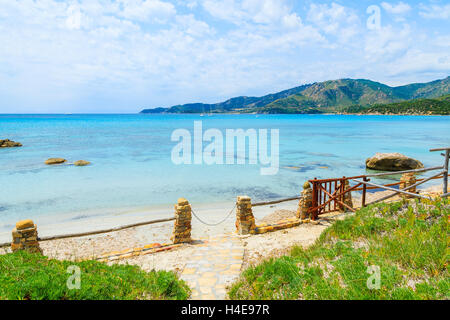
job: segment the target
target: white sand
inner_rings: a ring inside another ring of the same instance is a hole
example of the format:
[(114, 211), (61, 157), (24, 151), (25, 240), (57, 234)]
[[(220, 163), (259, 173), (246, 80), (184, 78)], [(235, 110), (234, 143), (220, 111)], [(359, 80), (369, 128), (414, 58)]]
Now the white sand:
[[(46, 256), (59, 259), (68, 259), (87, 258), (104, 253), (142, 246), (152, 243), (169, 243), (173, 227), (173, 221), (138, 227), (110, 233), (69, 239), (46, 241), (39, 243)], [(306, 247), (312, 244), (328, 226), (332, 223), (332, 219), (321, 219), (319, 224), (303, 224), (298, 227), (260, 235), (241, 237), (246, 250), (244, 266), (254, 263), (271, 256), (283, 254), (291, 247), (296, 244)], [(40, 237), (77, 232), (84, 232), (122, 225), (127, 225), (136, 222), (171, 217), (174, 208), (158, 208), (157, 210), (144, 212), (138, 211), (99, 218), (94, 217), (68, 223), (57, 223), (37, 226)], [(217, 226), (209, 226), (202, 223), (194, 215), (192, 222), (192, 239), (205, 239), (235, 232), (235, 210), (228, 216), (235, 203), (224, 203), (208, 205), (192, 205), (194, 211), (201, 219), (210, 224), (218, 223), (227, 217), (225, 221)], [(196, 249), (195, 245), (185, 244), (174, 250), (147, 255), (125, 260), (120, 263), (136, 264), (148, 271), (154, 269), (181, 271)], [(268, 206), (254, 207), (253, 212), (257, 222), (274, 222), (290, 216), (295, 216), (298, 200)], [(386, 191), (368, 195), (368, 202), (390, 193)], [(426, 192), (438, 192), (443, 189), (438, 186), (427, 188)], [(11, 233), (1, 235), (4, 242), (11, 240)], [(355, 207), (360, 203), (359, 198), (355, 193), (354, 197)], [(335, 218), (342, 219), (343, 214)]]
[[(82, 237), (39, 242), (46, 256), (61, 259), (68, 259), (87, 258), (109, 252), (123, 250), (130, 248), (139, 247), (153, 243), (169, 243), (173, 228), (173, 221), (138, 227), (109, 233)], [(95, 217), (67, 223), (58, 223), (43, 225), (38, 225), (38, 232), (40, 237), (52, 236), (77, 232), (84, 232), (119, 226), (144, 221), (170, 217), (174, 215), (161, 214), (161, 209), (155, 212), (133, 212), (100, 219)], [(200, 219), (209, 224), (213, 224), (225, 220), (224, 222), (216, 226), (205, 225), (194, 216), (192, 220), (192, 238), (196, 239), (212, 237), (235, 232), (235, 210), (230, 214), (230, 210), (234, 207), (234, 203), (219, 204), (196, 206), (192, 204), (193, 210)], [(287, 209), (296, 210), (298, 200), (268, 206), (254, 207), (254, 214), (256, 219), (260, 219), (278, 209)], [(11, 232), (2, 234), (2, 242), (11, 241)], [(164, 252), (157, 255), (173, 256), (172, 252)], [(170, 213), (170, 208), (165, 211)]]
[[(100, 230), (119, 226), (160, 219), (169, 218), (174, 216), (174, 210), (173, 206), (159, 207), (153, 208), (140, 208), (109, 215), (93, 216), (80, 219), (76, 219), (80, 214), (65, 215), (63, 220), (57, 220), (56, 217), (33, 219), (37, 225), (39, 236), (43, 237)], [(210, 224), (214, 224), (225, 219), (235, 204), (234, 202), (228, 202), (224, 203), (204, 204), (191, 204), (193, 209), (201, 219)], [(212, 227), (202, 224), (193, 216), (193, 231), (204, 236), (211, 232), (215, 234), (220, 233), (228, 233), (234, 230), (235, 213), (233, 212), (227, 220), (218, 227)], [(254, 207), (254, 214), (256, 218), (263, 217), (275, 209), (291, 208), (296, 206), (298, 200), (270, 206)], [(140, 235), (147, 238), (146, 242), (167, 242), (170, 237), (165, 237), (164, 234), (154, 236), (145, 234)], [(6, 242), (11, 240), (11, 231), (0, 232), (0, 242)]]

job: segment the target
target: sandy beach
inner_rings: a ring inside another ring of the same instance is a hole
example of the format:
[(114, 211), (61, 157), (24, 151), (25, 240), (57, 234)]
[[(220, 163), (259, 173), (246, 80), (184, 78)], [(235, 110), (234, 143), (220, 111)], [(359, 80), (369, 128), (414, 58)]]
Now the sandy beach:
[[(172, 234), (173, 221), (146, 226), (142, 226), (114, 232), (84, 237), (47, 241), (41, 242), (44, 253), (49, 256), (62, 259), (72, 259), (90, 257), (112, 251), (146, 245), (152, 243), (168, 243)], [(109, 217), (85, 219), (68, 223), (58, 223), (42, 225), (38, 225), (39, 236), (42, 237), (79, 232), (93, 231), (122, 225), (126, 225), (145, 221), (173, 217), (173, 208), (153, 210), (130, 212)], [(192, 235), (193, 239), (213, 237), (231, 233), (235, 231), (235, 212), (230, 213), (235, 204), (231, 203), (197, 205), (191, 204), (195, 213), (204, 223), (213, 224), (224, 221), (216, 226), (205, 225), (194, 216), (192, 220)], [(295, 213), (296, 208), (298, 204), (298, 200), (267, 206), (254, 207), (253, 212), (257, 221), (278, 210), (289, 210)], [(10, 241), (11, 235), (10, 231), (0, 234), (2, 242)]]
[[(286, 254), (295, 244), (305, 248), (314, 244), (324, 230), (337, 220), (355, 214), (351, 212), (334, 212), (322, 215), (319, 220), (300, 224), (299, 226), (258, 235), (237, 235), (235, 228), (236, 215), (233, 202), (218, 205), (195, 206), (193, 203), (192, 232), (192, 242), (172, 246), (170, 239), (174, 226), (174, 221), (130, 228), (118, 231), (89, 236), (39, 242), (43, 255), (60, 260), (80, 260), (96, 258), (103, 254), (110, 257), (120, 251), (133, 252), (124, 255), (122, 260), (107, 260), (107, 264), (124, 264), (135, 265), (145, 271), (160, 270), (173, 271), (192, 288), (191, 299), (226, 299), (229, 286), (238, 279), (243, 270), (266, 259)], [(275, 223), (283, 219), (296, 217), (298, 199), (277, 204), (252, 207), (257, 225), (263, 223)], [(88, 229), (86, 222), (83, 229), (81, 221), (70, 226), (71, 231), (99, 230), (100, 226), (125, 225), (138, 221), (148, 220), (149, 216), (156, 218), (151, 213), (137, 212), (121, 215), (99, 221), (92, 218)], [(133, 250), (156, 243), (163, 245), (168, 244), (169, 250), (134, 256)], [(63, 225), (54, 224), (37, 227), (41, 236), (48, 235), (61, 234), (69, 230)], [(366, 201), (371, 202), (390, 193), (390, 191), (368, 193)], [(432, 186), (418, 193), (436, 195), (442, 190), (440, 186)], [(354, 193), (353, 198), (354, 207), (357, 208), (361, 204), (360, 194)], [(0, 249), (0, 254), (10, 252), (10, 247)], [(399, 200), (397, 195), (389, 201)]]
[[(115, 232), (84, 237), (45, 241), (39, 243), (46, 256), (58, 259), (88, 259), (105, 253), (139, 247), (153, 243), (170, 243), (173, 226), (173, 221), (137, 227)], [(344, 214), (333, 214), (322, 216), (319, 222), (306, 224), (293, 228), (260, 235), (248, 236), (239, 236), (245, 249), (243, 268), (260, 260), (272, 256), (282, 254), (289, 248), (296, 244), (306, 247), (312, 244), (329, 225), (336, 219), (342, 219), (351, 212)], [(193, 216), (192, 221), (192, 238), (196, 240), (205, 240), (235, 233), (235, 212), (229, 213), (235, 203), (224, 203), (212, 205), (192, 206), (195, 213), (203, 222)], [(167, 213), (163, 215), (163, 210), (159, 209), (153, 212), (132, 212), (99, 220), (94, 218), (63, 225), (59, 224), (38, 226), (40, 237), (66, 233), (100, 229), (106, 227), (129, 224), (145, 220), (171, 217)], [(179, 272), (184, 269), (185, 265), (196, 250), (196, 243), (185, 244), (172, 250), (127, 259), (120, 262), (138, 265), (145, 270), (171, 270)], [(278, 204), (254, 207), (253, 211), (257, 223), (271, 223), (290, 217), (294, 217), (297, 209), (298, 199)], [(436, 185), (419, 191), (420, 193), (435, 194), (440, 192), (442, 186)], [(390, 192), (385, 191), (368, 194), (368, 202), (382, 197)], [(355, 208), (360, 205), (360, 197), (356, 192), (353, 196)], [(212, 226), (203, 223), (214, 224), (221, 221), (220, 225)], [(10, 234), (2, 236), (7, 241)], [(0, 251), (9, 252), (8, 248)], [(394, 196), (391, 201), (399, 198)]]

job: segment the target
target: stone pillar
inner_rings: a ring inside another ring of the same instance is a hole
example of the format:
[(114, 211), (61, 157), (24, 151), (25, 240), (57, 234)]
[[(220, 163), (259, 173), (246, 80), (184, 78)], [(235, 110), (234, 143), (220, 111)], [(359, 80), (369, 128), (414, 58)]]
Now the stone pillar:
[[(404, 173), (401, 178), (399, 188), (402, 189), (403, 189), (416, 183), (416, 178), (413, 172), (409, 173)], [(413, 196), (404, 194), (400, 194), (402, 198), (408, 199), (410, 198), (414, 198)], [(412, 193), (416, 193), (416, 187), (414, 187), (405, 191)]]
[(192, 218), (191, 211), (191, 207), (188, 201), (184, 198), (180, 198), (175, 206), (175, 218), (173, 234), (171, 238), (174, 244), (187, 242), (191, 242), (191, 222)]
[[(348, 192), (344, 194), (343, 198), (343, 202), (348, 206), (352, 208), (353, 208), (353, 204), (351, 192)], [(345, 212), (349, 209), (348, 208), (342, 205), (339, 205), (339, 211), (341, 212)], [(343, 192), (344, 191), (350, 188), (349, 181), (347, 180), (345, 180), (344, 188)]]
[(312, 190), (311, 186), (309, 182), (305, 182), (303, 186), (303, 191), (301, 192), (301, 196), (302, 198), (300, 199), (297, 211), (297, 218), (302, 220), (310, 218), (310, 213), (308, 212), (309, 210), (312, 206)]
[(251, 199), (247, 196), (238, 196), (236, 206), (236, 226), (238, 234), (245, 235), (253, 232), (256, 228), (255, 221), (252, 211)]
[(32, 220), (24, 220), (16, 223), (16, 228), (13, 229), (12, 234), (13, 241), (11, 244), (11, 248), (13, 252), (20, 250), (26, 250), (30, 252), (38, 253), (42, 253), (42, 249), (41, 251), (38, 240), (37, 226), (33, 222)]

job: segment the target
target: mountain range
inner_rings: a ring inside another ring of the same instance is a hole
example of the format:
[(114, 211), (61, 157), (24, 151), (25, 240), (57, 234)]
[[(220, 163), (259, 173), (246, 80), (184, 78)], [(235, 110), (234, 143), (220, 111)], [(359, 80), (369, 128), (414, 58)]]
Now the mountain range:
[(450, 94), (450, 77), (426, 83), (415, 83), (401, 86), (393, 87), (374, 81), (363, 79), (345, 79), (333, 80), (308, 84), (260, 97), (251, 97), (243, 96), (232, 98), (227, 101), (213, 104), (193, 103), (174, 106), (167, 108), (144, 109), (141, 113), (264, 113), (272, 114), (277, 113), (336, 113), (348, 111), (348, 107), (355, 106), (363, 108), (375, 105), (388, 104), (417, 99), (431, 99)]

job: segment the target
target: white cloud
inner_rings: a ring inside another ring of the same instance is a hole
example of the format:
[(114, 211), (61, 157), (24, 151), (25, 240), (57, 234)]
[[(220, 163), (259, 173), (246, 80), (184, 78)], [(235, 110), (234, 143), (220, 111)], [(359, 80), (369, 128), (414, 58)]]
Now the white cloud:
[(284, 0), (213, 0), (203, 0), (202, 4), (205, 10), (213, 16), (219, 19), (225, 20), (233, 23), (239, 25), (250, 22), (261, 24), (274, 24), (282, 22), (284, 20), (288, 20), (292, 23), (293, 19), (298, 17), (289, 7)]
[(80, 10), (77, 6), (71, 5), (67, 10), (68, 18), (67, 16), (66, 22), (66, 26), (70, 29), (80, 29), (81, 27), (81, 22), (82, 16)]
[(294, 29), (295, 28), (300, 28), (302, 25), (302, 21), (300, 17), (295, 13), (294, 13), (283, 16), (282, 24), (288, 28)]
[(396, 28), (392, 26), (387, 26), (383, 27), (379, 30), (373, 31), (366, 36), (364, 49), (365, 51), (365, 56), (367, 60), (373, 63), (377, 61), (389, 61), (405, 52), (410, 47), (413, 42), (413, 38), (411, 32), (411, 27), (405, 23), (401, 29)]
[(410, 11), (411, 10), (411, 6), (403, 2), (400, 2), (396, 4), (392, 4), (387, 2), (382, 2), (381, 5), (385, 11), (386, 10), (389, 13), (393, 14), (397, 14), (399, 15), (404, 14)]
[(169, 17), (175, 15), (176, 11), (175, 7), (171, 3), (165, 2), (158, 0), (121, 0), (120, 3), (123, 7), (123, 9), (120, 13), (120, 15), (128, 19), (133, 19), (141, 21), (145, 21), (151, 19), (158, 21), (163, 21)]
[(432, 41), (432, 44), (438, 47), (450, 47), (450, 35), (439, 35), (435, 37), (434, 37)]
[(244, 0), (242, 4), (242, 8), (251, 16), (253, 21), (257, 23), (267, 23), (265, 24), (275, 23), (279, 22), (284, 17), (290, 14), (290, 10), (283, 0)]
[(187, 1), (185, 5), (190, 9), (192, 10), (193, 9), (197, 7), (198, 6), (198, 2), (195, 0), (190, 0), (192, 1)]
[(29, 111), (66, 112), (99, 111), (135, 111), (142, 106), (164, 106), (195, 101), (212, 102), (238, 95), (262, 94), (288, 88), (303, 83), (342, 77), (365, 77), (375, 79), (393, 74), (396, 61), (399, 71), (410, 76), (416, 70), (448, 70), (445, 46), (448, 36), (444, 31), (436, 30), (431, 37), (429, 30), (417, 31), (416, 24), (383, 26), (379, 31), (367, 31), (356, 10), (336, 3), (308, 6), (305, 11), (293, 10), (291, 0), (222, 0), (192, 0), (183, 3), (179, 0), (136, 0), (20, 1), (0, 0), (0, 108), (0, 112)]
[(243, 23), (248, 17), (239, 4), (234, 0), (221, 0), (223, 1), (215, 0), (204, 0), (202, 4), (205, 10), (214, 17), (220, 19), (228, 21), (237, 24)]
[(212, 28), (206, 23), (195, 19), (194, 15), (190, 14), (188, 15), (181, 15), (176, 17), (176, 21), (178, 26), (183, 29), (186, 33), (192, 36), (198, 36), (211, 35), (215, 33), (215, 30)]
[(415, 75), (423, 73), (428, 74), (438, 73), (447, 76), (450, 72), (450, 55), (445, 52), (434, 52), (421, 49), (410, 49), (403, 55), (392, 61), (386, 68), (391, 76), (406, 75)]
[(363, 30), (359, 19), (356, 13), (351, 9), (335, 3), (329, 4), (311, 4), (307, 14), (307, 20), (317, 26), (326, 34), (337, 36), (341, 42), (346, 42)]
[(421, 6), (421, 10), (419, 14), (423, 17), (425, 18), (432, 19), (450, 19), (450, 4), (449, 4), (441, 6), (439, 5), (427, 5), (429, 6), (423, 5)]

